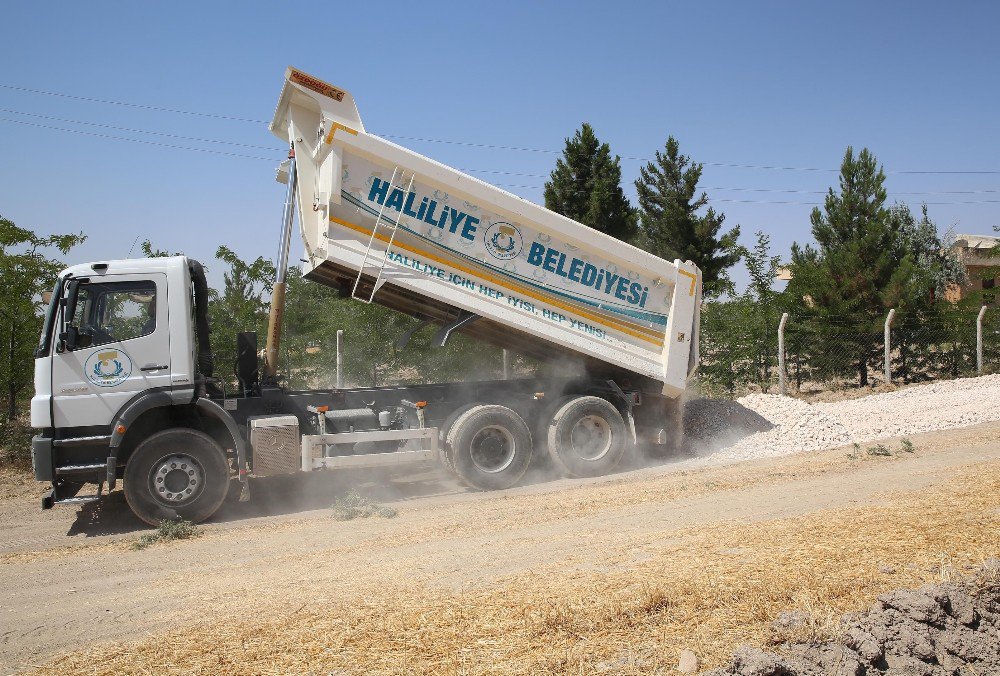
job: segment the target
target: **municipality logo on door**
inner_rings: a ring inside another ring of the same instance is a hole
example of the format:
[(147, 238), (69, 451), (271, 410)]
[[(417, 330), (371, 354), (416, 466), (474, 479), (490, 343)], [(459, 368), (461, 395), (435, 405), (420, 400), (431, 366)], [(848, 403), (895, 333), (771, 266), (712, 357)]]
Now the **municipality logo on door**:
[(486, 231), (484, 235), (485, 246), (488, 252), (494, 257), (501, 260), (513, 259), (519, 255), (523, 247), (523, 239), (517, 227), (512, 224), (504, 222), (498, 222), (491, 225)]
[(120, 350), (107, 350), (96, 352), (90, 355), (85, 363), (84, 370), (86, 376), (90, 382), (100, 387), (113, 387), (122, 383), (130, 376), (132, 369), (132, 362), (128, 355)]

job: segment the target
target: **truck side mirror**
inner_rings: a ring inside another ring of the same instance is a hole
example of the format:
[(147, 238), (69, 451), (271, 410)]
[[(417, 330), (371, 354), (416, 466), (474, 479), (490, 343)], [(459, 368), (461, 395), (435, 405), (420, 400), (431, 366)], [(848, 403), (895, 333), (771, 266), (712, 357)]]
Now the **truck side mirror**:
[(61, 300), (61, 323), (59, 335), (59, 351), (72, 350), (77, 347), (79, 340), (79, 332), (78, 327), (72, 325), (73, 317), (75, 313), (79, 280), (70, 280), (67, 284), (64, 296)]
[(77, 347), (80, 335), (76, 326), (69, 325), (59, 334), (60, 346), (60, 352), (68, 350), (71, 351)]

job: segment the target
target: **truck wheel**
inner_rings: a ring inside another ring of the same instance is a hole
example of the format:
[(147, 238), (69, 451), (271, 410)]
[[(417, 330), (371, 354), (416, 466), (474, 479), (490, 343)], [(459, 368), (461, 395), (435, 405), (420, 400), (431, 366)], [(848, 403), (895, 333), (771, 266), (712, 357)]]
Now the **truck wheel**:
[(620, 412), (609, 401), (593, 396), (583, 396), (570, 399), (559, 408), (548, 427), (547, 436), (548, 452), (554, 463), (570, 476), (583, 477), (601, 476), (613, 470), (619, 463), (626, 449), (626, 426)]
[(521, 417), (511, 409), (497, 405), (483, 405), (473, 407), (457, 418), (447, 434), (447, 451), (450, 455), (451, 464), (460, 478), (474, 487), (486, 490), (497, 490), (511, 487), (522, 478), (531, 461), (532, 449), (530, 431)]
[(450, 413), (444, 420), (439, 428), (439, 454), (442, 464), (453, 473), (457, 474), (457, 470), (453, 462), (451, 455), (448, 450), (448, 435), (458, 418), (471, 409), (482, 405), (473, 403), (460, 406)]
[(223, 449), (206, 433), (186, 428), (172, 428), (154, 434), (140, 444), (128, 460), (124, 475), (124, 490), (126, 499), (133, 512), (146, 523), (154, 525), (165, 519), (185, 519), (196, 523), (207, 519), (223, 504), (229, 487), (229, 466)]

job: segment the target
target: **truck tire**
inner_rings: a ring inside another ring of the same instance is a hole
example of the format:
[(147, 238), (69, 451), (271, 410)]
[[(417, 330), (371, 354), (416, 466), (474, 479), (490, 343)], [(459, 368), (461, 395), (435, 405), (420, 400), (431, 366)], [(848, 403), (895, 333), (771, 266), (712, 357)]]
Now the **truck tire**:
[(163, 519), (185, 519), (196, 523), (207, 519), (224, 503), (229, 487), (229, 465), (223, 450), (208, 434), (188, 428), (171, 428), (154, 434), (139, 444), (127, 462), (124, 477), (124, 493), (130, 508), (144, 522), (155, 526)]
[(482, 405), (473, 403), (460, 406), (450, 413), (442, 423), (439, 429), (439, 455), (443, 466), (453, 473), (457, 475), (457, 470), (453, 462), (451, 455), (448, 450), (448, 435), (454, 424), (458, 418), (471, 409)]
[(548, 428), (556, 413), (562, 406), (578, 395), (570, 395), (552, 399), (546, 402), (542, 407), (532, 426), (533, 454), (532, 462), (534, 467), (547, 472), (563, 470), (558, 467), (554, 467), (550, 455), (547, 451), (548, 443)]
[(447, 452), (450, 456), (450, 462), (459, 478), (471, 486), (485, 490), (496, 490), (509, 488), (518, 482), (526, 472), (531, 461), (532, 449), (531, 434), (523, 419), (511, 409), (498, 405), (481, 405), (470, 408), (456, 419), (447, 434)]
[(620, 413), (610, 402), (595, 396), (582, 396), (569, 399), (559, 408), (548, 427), (547, 444), (549, 454), (556, 466), (569, 476), (582, 477), (593, 477), (607, 474), (617, 466), (624, 454), (627, 446), (626, 425)]

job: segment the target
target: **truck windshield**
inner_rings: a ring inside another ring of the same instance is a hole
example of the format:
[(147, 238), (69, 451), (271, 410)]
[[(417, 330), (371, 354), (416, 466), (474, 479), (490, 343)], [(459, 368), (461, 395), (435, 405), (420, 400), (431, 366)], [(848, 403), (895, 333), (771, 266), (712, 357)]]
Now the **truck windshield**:
[(35, 352), (35, 357), (43, 357), (48, 356), (50, 352), (54, 321), (61, 294), (63, 279), (57, 279), (52, 292), (51, 297), (45, 315), (44, 322), (40, 339), (39, 344)]

